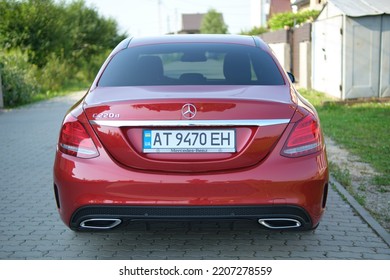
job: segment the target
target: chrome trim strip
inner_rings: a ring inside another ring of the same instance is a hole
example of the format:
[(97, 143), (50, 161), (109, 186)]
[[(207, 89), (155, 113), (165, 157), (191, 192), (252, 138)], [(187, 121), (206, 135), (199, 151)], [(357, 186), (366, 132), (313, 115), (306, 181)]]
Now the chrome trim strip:
[(236, 127), (245, 126), (257, 126), (261, 127), (282, 124), (286, 124), (290, 122), (290, 119), (263, 119), (259, 120), (253, 119), (245, 119), (241, 120), (91, 120), (90, 123), (96, 125), (102, 126), (119, 127), (180, 127), (203, 126), (212, 126), (214, 127), (219, 126), (223, 127), (230, 126)]

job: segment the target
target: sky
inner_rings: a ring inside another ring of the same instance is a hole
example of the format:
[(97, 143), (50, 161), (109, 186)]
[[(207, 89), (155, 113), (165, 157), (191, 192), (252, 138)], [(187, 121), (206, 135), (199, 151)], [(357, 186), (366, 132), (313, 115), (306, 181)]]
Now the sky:
[(247, 30), (251, 29), (250, 22), (250, 0), (154, 0), (85, 0), (87, 6), (96, 8), (102, 16), (114, 18), (118, 23), (121, 31), (125, 32), (130, 36), (142, 36), (163, 34), (177, 31), (181, 29), (181, 14), (186, 13), (206, 13), (211, 7), (223, 14), (225, 22), (228, 26), (228, 33), (238, 33), (242, 30)]

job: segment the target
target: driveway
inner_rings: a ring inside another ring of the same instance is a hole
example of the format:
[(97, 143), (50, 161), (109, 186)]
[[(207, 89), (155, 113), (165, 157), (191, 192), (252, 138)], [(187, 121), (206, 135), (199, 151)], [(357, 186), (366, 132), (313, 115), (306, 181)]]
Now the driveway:
[(341, 198), (339, 194), (330, 188), (326, 214), (316, 231), (300, 232), (269, 231), (260, 228), (257, 224), (245, 221), (231, 222), (175, 222), (171, 223), (153, 222), (137, 222), (116, 230), (96, 233), (74, 233), (62, 223), (57, 212), (52, 187), (52, 166), (54, 158), (55, 147), (62, 118), (69, 107), (82, 93), (71, 95), (0, 113), (0, 259), (386, 259), (390, 259), (390, 248), (355, 212), (353, 208)]

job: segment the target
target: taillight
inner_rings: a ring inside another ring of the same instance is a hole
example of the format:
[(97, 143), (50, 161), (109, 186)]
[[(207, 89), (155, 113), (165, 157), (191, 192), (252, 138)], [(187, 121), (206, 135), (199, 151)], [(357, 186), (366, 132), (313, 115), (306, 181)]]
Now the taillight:
[(58, 146), (60, 151), (66, 154), (81, 158), (90, 158), (97, 157), (99, 154), (95, 145), (93, 141), (84, 127), (76, 118), (69, 114), (65, 119), (60, 133), (59, 142)]
[(320, 151), (322, 148), (322, 138), (320, 128), (318, 123), (312, 115), (308, 115), (304, 118), (296, 123), (287, 140), (282, 150), (281, 155), (288, 157), (298, 157), (308, 155)]

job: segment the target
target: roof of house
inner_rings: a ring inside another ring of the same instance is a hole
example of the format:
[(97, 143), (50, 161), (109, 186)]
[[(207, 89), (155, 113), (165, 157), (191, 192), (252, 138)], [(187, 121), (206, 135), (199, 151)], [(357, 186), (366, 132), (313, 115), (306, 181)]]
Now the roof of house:
[(198, 14), (182, 14), (182, 29), (183, 31), (192, 30), (200, 30), (201, 24), (204, 14), (196, 13)]
[(343, 13), (347, 15), (347, 16), (356, 17), (366, 16), (373, 15), (390, 14), (390, 0), (328, 0), (328, 3), (332, 3), (336, 7)]
[(270, 5), (270, 10), (269, 15), (271, 16), (274, 14), (286, 12), (292, 10), (291, 8), (291, 4), (290, 0), (271, 0)]

